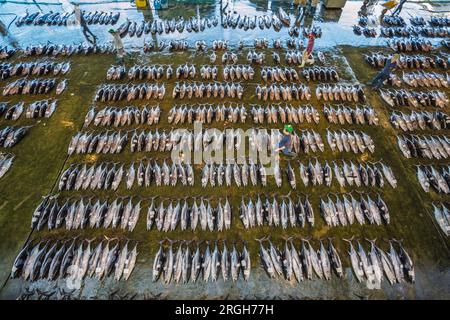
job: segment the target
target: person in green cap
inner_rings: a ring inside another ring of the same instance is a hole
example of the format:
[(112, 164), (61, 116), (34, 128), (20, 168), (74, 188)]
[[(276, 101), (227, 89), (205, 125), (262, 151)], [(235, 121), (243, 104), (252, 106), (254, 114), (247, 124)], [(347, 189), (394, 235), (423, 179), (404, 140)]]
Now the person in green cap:
[(288, 124), (284, 126), (283, 135), (282, 139), (279, 143), (278, 148), (274, 151), (278, 152), (282, 151), (284, 155), (294, 157), (292, 156), (296, 156), (296, 154), (295, 153), (291, 151), (292, 140), (292, 136), (291, 136), (294, 130), (292, 126), (293, 125)]
[(119, 32), (112, 29), (111, 28), (108, 32), (112, 34), (114, 38), (114, 42), (117, 56), (118, 63), (122, 63), (124, 62), (124, 58), (126, 53), (124, 49), (123, 43), (121, 38)]

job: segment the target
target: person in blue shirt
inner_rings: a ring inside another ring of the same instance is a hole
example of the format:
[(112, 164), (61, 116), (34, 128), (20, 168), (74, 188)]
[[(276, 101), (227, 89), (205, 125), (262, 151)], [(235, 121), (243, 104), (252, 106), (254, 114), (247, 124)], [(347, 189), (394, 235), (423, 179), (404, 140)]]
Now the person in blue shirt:
[(279, 143), (278, 148), (274, 151), (278, 152), (282, 151), (284, 155), (292, 157), (296, 156), (296, 154), (295, 153), (291, 151), (292, 141), (292, 134), (294, 130), (292, 126), (292, 125), (284, 125), (283, 136)]
[(379, 89), (382, 85), (384, 81), (388, 79), (392, 71), (397, 67), (397, 63), (399, 59), (399, 54), (394, 54), (392, 58), (390, 60), (386, 61), (386, 63), (384, 67), (376, 76), (372, 81), (372, 85), (375, 89)]

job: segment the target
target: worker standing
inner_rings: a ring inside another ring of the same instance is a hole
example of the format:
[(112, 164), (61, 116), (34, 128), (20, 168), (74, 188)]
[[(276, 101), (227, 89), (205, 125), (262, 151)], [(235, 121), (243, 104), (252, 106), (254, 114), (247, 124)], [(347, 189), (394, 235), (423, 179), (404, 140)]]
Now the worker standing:
[(302, 62), (300, 66), (301, 68), (304, 67), (305, 63), (312, 64), (314, 64), (314, 59), (312, 55), (313, 47), (314, 49), (315, 40), (315, 36), (313, 32), (310, 32), (308, 36), (308, 43), (306, 49), (303, 51)]
[(379, 72), (373, 80), (372, 83), (372, 87), (376, 88), (374, 89), (379, 89), (383, 83), (384, 81), (388, 79), (391, 73), (397, 66), (398, 61), (400, 57), (399, 54), (394, 54), (391, 59), (387, 60), (385, 65), (383, 69)]
[(113, 35), (117, 58), (118, 63), (122, 63), (124, 62), (124, 58), (126, 53), (124, 49), (123, 43), (121, 38), (119, 32), (112, 29), (110, 29), (109, 32), (110, 33)]

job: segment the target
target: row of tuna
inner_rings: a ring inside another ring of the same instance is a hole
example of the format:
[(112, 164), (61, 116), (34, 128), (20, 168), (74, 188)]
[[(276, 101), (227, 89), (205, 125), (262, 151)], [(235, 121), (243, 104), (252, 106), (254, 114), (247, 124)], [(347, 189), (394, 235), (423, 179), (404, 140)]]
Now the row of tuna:
[(294, 68), (286, 67), (283, 68), (279, 67), (263, 67), (261, 70), (261, 78), (266, 82), (289, 82), (298, 81), (300, 80), (299, 76), (297, 72)]
[[(254, 78), (255, 72), (252, 66), (248, 65), (231, 65), (227, 66), (224, 66), (222, 74), (224, 81), (245, 80), (253, 80)], [(200, 74), (203, 79), (217, 79), (217, 67), (213, 66), (202, 66), (200, 69)]]
[(147, 230), (155, 229), (159, 231), (166, 232), (177, 230), (178, 224), (182, 231), (187, 230), (196, 231), (198, 227), (203, 231), (209, 230), (210, 232), (216, 231), (220, 232), (231, 228), (232, 218), (232, 208), (227, 198), (223, 199), (218, 199), (216, 205), (211, 204), (211, 200), (207, 198), (201, 197), (198, 202), (197, 197), (190, 198), (186, 197), (182, 200), (163, 199), (159, 200), (159, 204), (154, 200), (158, 197), (153, 197), (150, 201), (147, 213), (146, 226)]
[(138, 85), (128, 84), (122, 84), (118, 85), (114, 84), (102, 84), (99, 88), (94, 98), (95, 101), (107, 102), (112, 101), (122, 101), (143, 100), (157, 99), (162, 100), (165, 95), (165, 85), (163, 84), (160, 85), (143, 83)]
[(8, 172), (12, 165), (15, 158), (15, 155), (10, 153), (5, 153), (1, 152), (0, 155), (0, 179)]
[[(273, 150), (277, 148), (280, 140), (282, 139), (282, 134), (279, 129), (263, 129), (251, 128), (246, 132), (241, 129), (226, 129), (223, 131), (216, 129), (205, 129), (201, 131), (194, 131), (187, 129), (173, 129), (168, 133), (164, 130), (160, 133), (158, 129), (151, 131), (142, 130), (138, 132), (136, 128), (131, 139), (131, 151), (134, 152), (151, 151), (151, 150), (163, 152), (172, 151), (176, 146), (181, 151), (218, 151), (222, 150), (225, 144), (226, 151), (240, 150), (245, 146), (246, 138), (248, 137), (250, 152), (260, 152)], [(292, 149), (296, 152), (302, 151), (306, 153), (319, 151), (324, 152), (324, 145), (321, 136), (313, 130), (302, 130), (300, 137), (295, 131), (292, 137)], [(368, 142), (368, 136), (364, 138)]]
[[(147, 80), (158, 80), (163, 78), (165, 74), (164, 66), (160, 65), (155, 65), (141, 66), (135, 65), (130, 68), (127, 73), (126, 67), (121, 65), (112, 65), (107, 71), (106, 80), (120, 80), (126, 77), (131, 80), (139, 79), (140, 80), (146, 79)], [(167, 70), (167, 79), (169, 79), (173, 73), (173, 71), (169, 65), (166, 70)]]
[[(428, 23), (432, 26), (441, 27), (450, 26), (450, 19), (446, 17), (443, 17), (431, 16), (429, 20), (427, 21), (421, 16), (411, 16), (409, 19), (411, 24), (414, 26), (424, 26)], [(390, 25), (401, 26), (405, 26), (406, 24), (403, 18), (399, 16), (384, 16), (383, 18), (383, 23), (385, 23), (384, 21), (393, 21), (397, 23), (391, 24), (387, 23)]]
[[(75, 14), (72, 12), (55, 12), (51, 11), (46, 13), (39, 12), (31, 13), (26, 12), (23, 16), (19, 17), (15, 23), (17, 27), (20, 27), (26, 25), (43, 26), (41, 25), (54, 26), (65, 26), (71, 23), (70, 18)], [(91, 25), (97, 25), (95, 24), (104, 25), (114, 25), (118, 20), (120, 16), (120, 12), (107, 12), (99, 11), (91, 12), (81, 11), (82, 18), (86, 24)], [(76, 19), (79, 17), (75, 17), (72, 19)]]
[(244, 90), (243, 86), (239, 83), (230, 82), (222, 83), (201, 83), (193, 82), (189, 83), (185, 82), (177, 82), (173, 88), (172, 97), (175, 99), (185, 99), (200, 98), (198, 99), (207, 98), (234, 98), (241, 99), (243, 98)]
[(368, 193), (365, 199), (362, 193), (358, 202), (350, 193), (350, 200), (345, 194), (341, 194), (343, 201), (339, 195), (335, 194), (335, 199), (333, 200), (328, 194), (325, 201), (323, 197), (320, 201), (320, 207), (322, 216), (328, 226), (342, 226), (353, 225), (356, 221), (361, 225), (366, 224), (366, 218), (370, 225), (371, 224), (381, 225), (383, 221), (388, 225), (390, 222), (390, 215), (389, 210), (386, 204), (379, 194), (375, 201), (374, 201)]
[(0, 60), (4, 60), (9, 58), (13, 56), (17, 50), (13, 48), (9, 48), (8, 46), (0, 46)]
[(15, 64), (7, 63), (0, 63), (0, 79), (3, 80), (16, 76), (26, 76), (33, 75), (40, 76), (52, 74), (55, 76), (62, 74), (62, 75), (67, 74), (70, 70), (70, 62), (66, 62), (58, 63), (46, 61), (36, 62), (24, 62)]
[(290, 104), (280, 104), (276, 105), (272, 104), (269, 106), (253, 105), (250, 111), (255, 124), (263, 124), (266, 122), (269, 124), (281, 122), (282, 123), (292, 123), (297, 124), (306, 122), (307, 123), (313, 123), (318, 124), (320, 120), (320, 115), (316, 108), (311, 105), (308, 105), (295, 107)]
[(7, 120), (11, 120), (15, 121), (18, 120), (23, 112), (24, 108), (24, 103), (22, 102), (9, 106), (9, 103), (5, 102), (1, 102), (0, 105), (0, 116), (1, 118), (4, 114), (4, 119)]
[(169, 110), (167, 118), (169, 124), (174, 124), (174, 125), (187, 123), (190, 124), (197, 122), (210, 124), (214, 122), (223, 122), (238, 123), (236, 122), (246, 123), (247, 111), (243, 104), (235, 104), (229, 103), (220, 105), (206, 104), (184, 105), (175, 105)]
[[(160, 133), (158, 129), (151, 131), (134, 129), (131, 137), (130, 146), (130, 152), (148, 152), (152, 151), (169, 152), (178, 147), (182, 150), (206, 151), (210, 150), (217, 151), (223, 148), (223, 146), (230, 150), (239, 150), (243, 142), (245, 142), (245, 131), (238, 129), (227, 129), (225, 132), (212, 129), (205, 129), (200, 132), (196, 132), (186, 129), (173, 129), (168, 133), (164, 130)], [(97, 153), (119, 153), (123, 151), (129, 139), (129, 132), (115, 131), (107, 131), (99, 132), (79, 132), (71, 138), (68, 148), (68, 155), (76, 154)], [(267, 132), (254, 129), (250, 129), (249, 138), (251, 143), (251, 147), (253, 151), (268, 149), (270, 143), (275, 145), (280, 133), (278, 129), (274, 129), (273, 137), (270, 137), (274, 141), (269, 141), (269, 136)], [(264, 139), (264, 141), (254, 141), (257, 139)]]
[(57, 229), (65, 227), (67, 230), (84, 229), (88, 227), (93, 228), (119, 228), (132, 232), (137, 224), (141, 210), (141, 199), (135, 205), (133, 197), (118, 197), (113, 201), (106, 200), (102, 201), (98, 198), (95, 202), (94, 197), (87, 198), (82, 197), (78, 200), (74, 200), (70, 198), (62, 202), (58, 200), (58, 195), (46, 196), (36, 208), (33, 213), (31, 223), (31, 228), (39, 231), (47, 227), (48, 230)]
[[(161, 278), (167, 286), (170, 282), (187, 284), (189, 282), (194, 283), (198, 280), (202, 280), (205, 282), (215, 282), (222, 277), (224, 282), (231, 280), (235, 282), (241, 277), (248, 282), (251, 271), (251, 262), (250, 255), (245, 242), (242, 245), (242, 252), (238, 251), (234, 241), (230, 252), (225, 240), (214, 240), (214, 249), (211, 249), (209, 241), (205, 241), (206, 247), (200, 249), (200, 244), (204, 241), (196, 241), (196, 246), (194, 250), (190, 248), (191, 241), (182, 240), (178, 241), (167, 239), (160, 242), (160, 246), (153, 260), (152, 275), (153, 282), (157, 281)], [(172, 244), (180, 241), (178, 248), (175, 251)], [(164, 242), (168, 242), (167, 248), (162, 247)], [(223, 242), (221, 250), (219, 248), (219, 241)]]
[(247, 229), (265, 225), (277, 227), (281, 225), (284, 230), (290, 225), (290, 227), (305, 227), (306, 221), (312, 228), (315, 224), (313, 207), (306, 196), (304, 201), (299, 197), (295, 203), (289, 195), (277, 197), (275, 196), (270, 197), (258, 194), (255, 199), (250, 196), (246, 202), (243, 195), (239, 209), (240, 214), (240, 218), (245, 228)]
[(63, 80), (57, 83), (57, 79), (47, 79), (39, 78), (34, 80), (24, 79), (20, 79), (10, 83), (4, 87), (2, 92), (3, 96), (13, 95), (20, 94), (48, 94), (56, 87), (55, 91), (56, 95), (60, 95), (64, 91), (67, 86), (67, 80)]
[(447, 136), (441, 135), (424, 135), (420, 136), (418, 135), (414, 135), (404, 136), (400, 135), (396, 137), (399, 148), (404, 156), (407, 158), (415, 157), (413, 158), (420, 157), (430, 159), (446, 159), (450, 157), (450, 140)]
[(24, 126), (20, 127), (14, 126), (8, 126), (1, 129), (0, 130), (0, 147), (6, 148), (10, 148), (14, 146), (21, 141), (28, 131), (31, 126)]
[(124, 163), (114, 163), (102, 162), (94, 164), (79, 164), (73, 163), (61, 174), (58, 185), (58, 190), (95, 190), (117, 190), (121, 182), (124, 181), (126, 188), (130, 189), (136, 184), (140, 187), (144, 186), (148, 187), (153, 183), (157, 186), (167, 185), (175, 186), (179, 182), (185, 186), (187, 185), (192, 186), (194, 183), (194, 170), (190, 164), (177, 164), (173, 163), (170, 167), (164, 159), (162, 165), (157, 162), (146, 159), (140, 160), (138, 164), (132, 161), (126, 169)]
[[(397, 68), (402, 69), (429, 69), (438, 67), (443, 69), (447, 69), (450, 62), (448, 62), (444, 59), (440, 57), (436, 56), (412, 55), (403, 55), (401, 54), (399, 59), (397, 62)], [(366, 62), (370, 65), (375, 68), (383, 68), (386, 64), (386, 62), (392, 60), (392, 55), (381, 53), (371, 53), (363, 55)]]
[(448, 37), (450, 34), (449, 29), (445, 27), (382, 27), (380, 31), (380, 37), (387, 37), (391, 38), (396, 37), (417, 37), (422, 36), (432, 38), (438, 37), (443, 38)]
[[(358, 240), (358, 250), (356, 250), (352, 243), (353, 239), (345, 239), (343, 240), (349, 242), (349, 254), (353, 271), (356, 278), (359, 282), (366, 280), (369, 284), (376, 285), (381, 283), (384, 274), (390, 284), (400, 283), (407, 281), (414, 283), (415, 281), (415, 272), (413, 263), (411, 257), (403, 247), (400, 241), (394, 240), (396, 239), (389, 240), (389, 252), (386, 252), (381, 249), (375, 244), (375, 240), (367, 240), (372, 244), (368, 254)], [(392, 243), (397, 242), (398, 246), (397, 251)]]
[(159, 123), (161, 111), (159, 105), (153, 106), (146, 106), (142, 107), (128, 106), (124, 108), (116, 107), (107, 107), (99, 110), (94, 106), (91, 107), (87, 113), (84, 120), (84, 127), (87, 127), (92, 124), (95, 126), (106, 127), (119, 127), (135, 125), (151, 125)]
[(202, 32), (207, 28), (211, 28), (217, 26), (219, 21), (217, 17), (207, 18), (192, 17), (186, 20), (182, 17), (181, 18), (168, 20), (154, 19), (151, 21), (142, 20), (139, 24), (135, 21), (126, 20), (119, 26), (117, 30), (122, 38), (126, 36), (131, 37), (139, 37), (150, 34), (153, 35), (170, 34), (176, 31), (180, 33), (186, 30), (189, 33), (196, 32)]
[(311, 98), (311, 90), (308, 85), (300, 84), (288, 84), (284, 85), (278, 84), (273, 84), (269, 86), (262, 86), (258, 84), (255, 89), (256, 97), (257, 95), (258, 100), (267, 101), (301, 101), (305, 100), (309, 101)]
[(302, 74), (308, 82), (309, 81), (339, 81), (339, 76), (335, 68), (329, 67), (310, 67), (312, 68), (307, 68), (303, 69)]
[[(117, 197), (113, 200), (94, 200), (94, 197), (76, 199), (70, 198), (60, 202), (56, 196), (46, 196), (33, 213), (31, 227), (41, 231), (46, 225), (49, 230), (65, 227), (67, 230), (91, 228), (120, 228), (132, 232), (137, 224), (141, 212), (144, 206), (142, 203), (145, 199), (133, 197)], [(232, 209), (228, 199), (219, 199), (216, 206), (211, 205), (210, 200), (201, 197), (199, 201), (195, 198), (179, 200), (161, 199), (158, 204), (155, 196), (148, 200), (146, 223), (147, 230), (155, 229), (163, 232), (174, 231), (179, 225), (182, 231), (189, 229), (195, 231), (199, 225), (201, 230), (220, 231), (231, 229)]]
[[(254, 186), (258, 185), (267, 186), (267, 179), (268, 175), (264, 166), (257, 164), (251, 161), (249, 163), (239, 164), (235, 162), (228, 161), (227, 163), (214, 164), (214, 163), (204, 165), (201, 172), (201, 184), (203, 188), (209, 187), (224, 186), (224, 185), (229, 186), (235, 185), (237, 187), (252, 185)], [(281, 174), (279, 166), (274, 169), (274, 178), (278, 187), (280, 187), (282, 182)]]
[[(254, 239), (260, 243), (259, 254), (261, 263), (264, 269), (270, 278), (275, 279), (280, 277), (288, 281), (296, 281), (299, 283), (305, 280), (312, 280), (315, 274), (320, 279), (330, 280), (333, 272), (340, 278), (344, 278), (344, 269), (339, 255), (330, 238), (327, 250), (320, 239), (320, 250), (316, 251), (311, 244), (309, 239), (301, 239), (302, 247), (299, 251), (294, 244), (294, 238), (286, 238), (284, 248), (280, 249), (272, 243), (268, 237), (260, 239)], [(268, 248), (264, 244), (265, 240), (269, 243)]]
[(95, 24), (104, 25), (112, 25), (116, 24), (120, 17), (120, 12), (108, 12), (98, 11), (92, 12), (82, 11), (83, 18), (89, 26), (90, 25), (97, 25)]
[(29, 241), (21, 250), (15, 260), (11, 272), (11, 278), (21, 278), (27, 281), (35, 281), (43, 279), (54, 281), (61, 279), (65, 279), (74, 283), (81, 282), (85, 277), (94, 278), (101, 280), (111, 276), (115, 281), (128, 280), (135, 266), (138, 253), (137, 248), (137, 243), (130, 249), (129, 244), (130, 240), (122, 241), (116, 238), (103, 240), (99, 240), (97, 245), (92, 246), (92, 242), (97, 240), (95, 238), (90, 240), (79, 240), (76, 237), (71, 239), (61, 240), (46, 239)]
[(353, 31), (355, 35), (359, 35), (357, 36), (363, 35), (367, 38), (374, 38), (377, 36), (377, 32), (375, 28), (365, 27), (361, 27), (357, 25), (354, 25), (353, 27)]
[(381, 97), (390, 107), (401, 106), (408, 106), (416, 108), (420, 106), (429, 107), (429, 106), (441, 108), (444, 108), (450, 105), (450, 101), (448, 97), (444, 92), (435, 90), (421, 91), (421, 92), (402, 89), (398, 90), (380, 90)]
[(57, 108), (58, 100), (47, 99), (43, 100), (36, 101), (28, 105), (28, 107), (24, 108), (24, 103), (20, 102), (14, 105), (9, 106), (9, 103), (0, 103), (0, 117), (4, 115), (5, 120), (18, 120), (25, 109), (25, 115), (27, 119), (44, 118), (50, 118)]
[(95, 153), (96, 154), (107, 153), (116, 154), (120, 153), (124, 150), (126, 145), (128, 141), (128, 133), (122, 133), (122, 131), (113, 131), (110, 134), (108, 130), (100, 133), (90, 132), (83, 132), (85, 133), (78, 132), (71, 140), (68, 147), (68, 155), (77, 154)]
[(393, 125), (395, 129), (400, 129), (405, 132), (411, 132), (417, 130), (440, 130), (447, 129), (450, 124), (450, 116), (440, 111), (434, 112), (422, 111), (418, 111), (412, 110), (412, 112), (406, 113), (399, 111), (394, 111), (391, 113), (390, 120)]
[[(303, 64), (303, 51), (299, 50), (295, 50), (291, 51), (287, 51), (285, 55), (285, 60), (286, 64), (291, 65), (299, 65)], [(325, 58), (324, 54), (320, 51), (317, 51), (317, 56), (320, 62), (324, 63), (325, 62)], [(278, 54), (279, 53), (273, 52), (272, 57), (275, 63), (280, 63), (280, 58)]]
[(404, 20), (401, 16), (397, 15), (384, 15), (382, 19), (381, 24), (387, 26), (402, 26), (406, 25)]
[[(222, 64), (237, 64), (238, 60), (238, 57), (236, 53), (232, 52), (224, 52), (220, 60)], [(247, 56), (247, 61), (250, 63), (255, 63), (263, 59), (263, 54), (261, 54), (257, 55)], [(215, 63), (217, 59), (217, 56), (215, 52), (212, 52), (210, 56), (209, 57), (209, 62), (211, 63)]]
[(331, 130), (327, 129), (327, 141), (329, 146), (333, 152), (344, 152), (363, 153), (367, 151), (374, 153), (375, 149), (375, 145), (373, 140), (369, 135), (362, 131), (348, 130)]
[(377, 112), (371, 107), (367, 105), (356, 106), (356, 108), (351, 108), (342, 104), (337, 106), (329, 105), (324, 104), (323, 110), (325, 117), (329, 123), (334, 124), (346, 125), (347, 124), (371, 125), (376, 126), (379, 124), (379, 118)]
[(366, 103), (366, 96), (361, 86), (357, 85), (349, 86), (351, 85), (329, 84), (318, 84), (315, 92), (318, 100), (330, 101), (344, 101), (360, 103)]
[(407, 53), (410, 52), (431, 52), (434, 48), (432, 44), (429, 39), (415, 38), (410, 38), (408, 39), (400, 39), (390, 40), (386, 43), (391, 49), (397, 52)]
[[(323, 166), (316, 158), (315, 164), (310, 160), (308, 166), (299, 161), (299, 169), (301, 181), (305, 187), (321, 185), (331, 186), (334, 171), (335, 177), (341, 187), (354, 185), (358, 187), (364, 186), (369, 187), (373, 187), (377, 186), (383, 188), (385, 184), (385, 179), (392, 188), (397, 188), (397, 181), (391, 168), (380, 161), (380, 168), (375, 164), (361, 164), (355, 165), (351, 160), (349, 165), (345, 160), (342, 160), (342, 165), (338, 165), (336, 161), (333, 161), (334, 165), (333, 170), (326, 161)], [(267, 183), (267, 170), (264, 166), (256, 164), (250, 160), (249, 163), (238, 164), (229, 162), (225, 164), (221, 163), (217, 164), (211, 163), (204, 166), (201, 173), (201, 181), (202, 187), (206, 187), (208, 184), (212, 187), (225, 185), (230, 186), (234, 183), (237, 187), (260, 184), (266, 187)], [(292, 189), (296, 189), (297, 183), (295, 170), (288, 161), (285, 171), (288, 182)], [(275, 183), (279, 188), (282, 184), (282, 174), (280, 166), (276, 164), (273, 169)]]
[(355, 164), (352, 160), (348, 161), (342, 159), (340, 164), (337, 160), (333, 160), (333, 170), (326, 160), (324, 164), (319, 162), (317, 157), (315, 163), (310, 160), (307, 165), (300, 161), (299, 164), (300, 177), (305, 187), (311, 185), (315, 186), (324, 184), (329, 187), (331, 185), (333, 178), (333, 172), (337, 181), (341, 187), (350, 186), (354, 186), (359, 187), (363, 186), (368, 187), (378, 187), (383, 188), (385, 185), (385, 179), (392, 188), (397, 188), (397, 179), (396, 179), (392, 169), (381, 161), (376, 163), (362, 162), (358, 162)]
[(433, 208), (433, 213), (437, 222), (439, 226), (446, 236), (450, 236), (450, 211), (448, 207), (448, 203), (441, 202), (441, 203), (436, 204), (434, 203), (432, 204)]
[(103, 54), (112, 54), (116, 51), (115, 47), (111, 44), (95, 44), (85, 43), (65, 45), (66, 44), (57, 44), (47, 43), (49, 44), (37, 45), (31, 45), (26, 47), (23, 52), (27, 56), (38, 56), (69, 57), (73, 55)]
[(236, 12), (230, 10), (222, 16), (222, 20), (221, 24), (223, 28), (235, 28), (247, 30), (256, 28), (257, 25), (261, 30), (273, 28), (277, 32), (281, 30), (283, 26), (288, 27), (290, 26), (290, 17), (280, 6), (277, 13), (272, 13), (271, 16), (266, 14), (257, 16), (252, 16), (242, 15)]
[(424, 191), (428, 193), (430, 190), (430, 186), (435, 191), (439, 193), (450, 194), (450, 167), (446, 166), (442, 166), (440, 169), (436, 168), (432, 165), (417, 165), (417, 176), (419, 183)]
[(430, 25), (435, 26), (446, 27), (444, 26), (450, 27), (450, 18), (446, 17), (445, 16), (441, 17), (432, 16), (429, 21)]
[(446, 74), (446, 75), (422, 71), (406, 73), (403, 72), (402, 76), (402, 80), (408, 85), (415, 88), (420, 87), (427, 87), (425, 88), (433, 87), (442, 88), (440, 87), (448, 88), (450, 81), (450, 75)]

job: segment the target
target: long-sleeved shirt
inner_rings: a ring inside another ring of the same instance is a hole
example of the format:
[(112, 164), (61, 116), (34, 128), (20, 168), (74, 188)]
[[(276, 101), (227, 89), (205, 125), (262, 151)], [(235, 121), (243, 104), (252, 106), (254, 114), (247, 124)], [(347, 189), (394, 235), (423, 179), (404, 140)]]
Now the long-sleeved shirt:
[(285, 149), (290, 150), (291, 146), (291, 136), (289, 135), (283, 135), (283, 136), (280, 142), (279, 143), (278, 147), (280, 148), (284, 147)]

